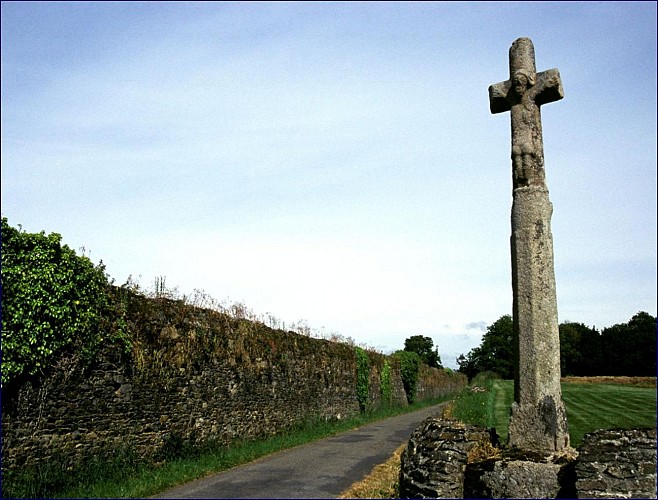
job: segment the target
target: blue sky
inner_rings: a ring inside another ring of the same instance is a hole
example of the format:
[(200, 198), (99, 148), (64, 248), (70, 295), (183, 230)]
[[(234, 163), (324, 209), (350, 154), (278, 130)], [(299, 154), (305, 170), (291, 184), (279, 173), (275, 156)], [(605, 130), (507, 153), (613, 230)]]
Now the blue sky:
[(559, 318), (601, 328), (628, 321), (640, 309), (656, 315), (656, 2), (369, 2), (359, 3), (125, 2), (2, 2), (2, 215), (29, 232), (58, 232), (73, 249), (84, 247), (95, 263), (102, 259), (119, 285), (131, 275), (148, 288), (158, 275), (185, 294), (201, 288), (216, 299), (243, 302), (259, 314), (270, 313), (288, 323), (304, 320), (315, 330), (338, 333), (387, 352), (403, 347), (405, 337), (421, 334), (433, 338), (446, 365), (455, 367), (455, 357), (479, 345), (484, 328), (511, 311), (510, 230), (511, 178), (509, 114), (490, 115), (487, 86), (508, 79), (508, 48), (517, 37), (528, 36), (534, 41), (538, 70), (559, 68), (566, 98), (542, 107), (547, 182), (554, 207), (553, 229)]

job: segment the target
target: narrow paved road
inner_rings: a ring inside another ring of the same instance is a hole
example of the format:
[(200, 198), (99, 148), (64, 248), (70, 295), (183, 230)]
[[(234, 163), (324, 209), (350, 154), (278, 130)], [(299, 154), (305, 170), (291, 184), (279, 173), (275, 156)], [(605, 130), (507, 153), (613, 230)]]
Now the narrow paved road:
[(334, 498), (356, 481), (360, 480), (377, 465), (387, 460), (399, 446), (407, 441), (412, 433), (428, 416), (440, 413), (445, 403), (366, 425), (357, 429), (273, 454), (255, 461), (163, 492), (157, 498)]

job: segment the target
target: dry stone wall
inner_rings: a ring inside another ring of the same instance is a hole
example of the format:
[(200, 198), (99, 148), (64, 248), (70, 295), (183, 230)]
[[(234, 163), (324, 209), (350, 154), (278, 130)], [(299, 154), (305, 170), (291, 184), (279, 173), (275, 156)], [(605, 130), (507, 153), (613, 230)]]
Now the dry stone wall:
[(576, 468), (578, 494), (580, 498), (657, 498), (656, 471), (656, 429), (613, 429), (596, 431), (585, 435), (579, 450), (579, 456)]
[(422, 364), (419, 370), (419, 379), (416, 391), (416, 399), (422, 401), (456, 393), (465, 387), (464, 379), (462, 374), (449, 372)]
[(413, 433), (401, 457), (401, 469), (399, 481), (400, 498), (464, 498), (464, 477), (470, 454), (476, 449), (490, 447), (498, 438), (493, 438), (490, 432), (482, 428), (436, 417), (429, 417)]
[[(2, 470), (24, 467), (55, 459), (72, 466), (86, 457), (104, 455), (125, 446), (143, 456), (155, 457), (172, 442), (202, 443), (211, 440), (226, 444), (242, 439), (270, 436), (309, 419), (340, 419), (360, 412), (356, 392), (356, 363), (354, 347), (269, 328), (260, 324), (172, 301), (131, 296), (124, 299), (134, 345), (131, 353), (112, 343), (105, 345), (91, 364), (83, 368), (69, 358), (63, 359), (46, 377), (3, 388), (2, 409)], [(371, 369), (369, 402), (372, 408), (381, 404), (380, 371), (385, 359), (390, 359), (392, 400), (396, 404), (407, 404), (398, 367), (391, 358), (369, 352)], [(456, 376), (451, 379), (466, 381)]]
[(555, 458), (503, 448), (496, 451), (497, 437), (494, 430), (464, 424), (456, 421), (430, 417), (413, 433), (401, 457), (400, 498), (656, 498), (656, 429), (623, 429), (600, 430), (587, 434), (578, 450), (578, 458), (566, 456)]

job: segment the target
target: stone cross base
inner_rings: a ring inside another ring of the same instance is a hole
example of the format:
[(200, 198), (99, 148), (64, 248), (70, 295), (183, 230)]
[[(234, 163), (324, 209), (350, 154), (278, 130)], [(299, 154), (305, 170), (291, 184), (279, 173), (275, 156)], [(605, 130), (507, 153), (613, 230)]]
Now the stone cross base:
[(505, 459), (493, 459), (475, 464), (468, 464), (465, 475), (464, 498), (576, 498), (574, 463), (568, 462), (561, 464), (503, 458)]
[(547, 396), (536, 405), (512, 403), (509, 425), (509, 447), (546, 454), (563, 454), (570, 453), (569, 438), (565, 408), (561, 399), (556, 402), (551, 396)]
[(656, 429), (599, 430), (584, 436), (582, 444), (574, 453), (551, 457), (521, 450), (497, 449), (498, 439), (494, 429), (488, 429), (430, 416), (413, 433), (402, 455), (398, 498), (656, 498)]

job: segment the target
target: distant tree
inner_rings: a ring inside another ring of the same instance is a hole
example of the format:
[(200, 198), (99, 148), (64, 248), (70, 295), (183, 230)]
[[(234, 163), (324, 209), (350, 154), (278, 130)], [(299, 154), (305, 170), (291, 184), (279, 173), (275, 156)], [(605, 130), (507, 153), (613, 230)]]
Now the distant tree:
[(581, 323), (570, 322), (566, 322), (559, 325), (560, 343), (561, 371), (563, 376), (589, 376), (600, 375), (603, 370), (603, 361), (601, 347), (601, 337), (598, 331)]
[(481, 350), (484, 355), (484, 371), (492, 371), (498, 373), (503, 379), (511, 379), (514, 375), (514, 350), (513, 327), (512, 317), (509, 315), (504, 315), (488, 327), (483, 339)]
[(480, 358), (480, 347), (474, 348), (465, 355), (461, 353), (456, 360), (459, 367), (458, 371), (459, 371), (467, 376), (469, 380), (473, 379), (479, 371), (478, 362)]
[(470, 379), (478, 373), (485, 371), (494, 371), (503, 378), (508, 379), (513, 378), (514, 355), (512, 317), (508, 315), (504, 315), (487, 328), (487, 332), (484, 334), (481, 345), (471, 350), (465, 357), (462, 353), (456, 360), (460, 367), (459, 371), (467, 375)]
[(438, 351), (438, 347), (434, 348), (433, 340), (429, 337), (419, 335), (415, 335), (406, 339), (405, 342), (404, 351), (411, 352), (415, 352), (419, 356), (421, 361), (431, 367), (440, 368), (442, 367), (440, 356)]
[(580, 332), (572, 323), (564, 323), (559, 325), (560, 351), (560, 366), (562, 376), (573, 375), (577, 375), (575, 367), (582, 363), (582, 357), (580, 353)]
[(606, 375), (645, 376), (656, 376), (656, 318), (645, 312), (641, 311), (634, 315), (627, 324), (617, 324), (602, 330), (601, 337), (603, 363)]
[[(656, 376), (656, 318), (645, 312), (638, 312), (628, 323), (615, 325), (604, 329), (601, 333), (581, 323), (567, 322), (559, 325), (561, 367), (562, 375), (586, 376), (603, 375)], [(459, 370), (471, 379), (480, 372), (491, 371), (498, 373), (502, 378), (513, 378), (514, 360), (512, 318), (506, 314), (488, 328), (483, 337), (481, 345), (458, 357)]]

